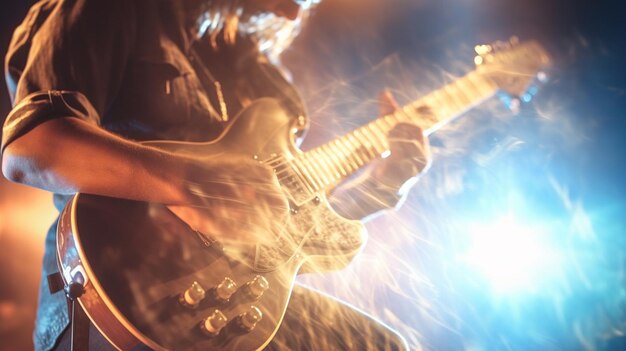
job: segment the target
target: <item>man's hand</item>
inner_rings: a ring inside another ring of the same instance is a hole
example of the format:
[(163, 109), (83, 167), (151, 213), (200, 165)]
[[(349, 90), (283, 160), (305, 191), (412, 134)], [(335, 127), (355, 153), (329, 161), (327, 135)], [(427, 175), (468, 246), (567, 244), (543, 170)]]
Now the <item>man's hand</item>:
[(169, 206), (175, 213), (195, 229), (227, 239), (232, 239), (244, 242), (273, 239), (283, 223), (288, 213), (288, 205), (287, 198), (281, 189), (274, 171), (269, 167), (244, 157), (220, 155), (202, 160), (190, 160), (185, 182), (189, 206)]
[[(427, 169), (430, 162), (430, 154), (428, 141), (419, 127), (410, 123), (399, 123), (387, 134), (390, 152), (388, 157), (377, 160), (359, 177), (345, 182), (336, 188), (329, 199), (335, 210), (344, 217), (354, 219), (366, 219), (383, 209), (392, 208), (397, 206), (417, 179), (418, 175), (422, 173)], [(400, 108), (391, 94), (387, 90), (380, 95), (380, 114), (385, 115), (393, 113)], [(428, 108), (422, 108), (417, 111), (426, 114), (432, 113)]]
[[(374, 163), (370, 173), (372, 179), (371, 183), (375, 194), (386, 198), (380, 199), (386, 203), (397, 201), (406, 194), (419, 175), (427, 169), (430, 163), (430, 149), (428, 140), (424, 135), (422, 130), (415, 124), (403, 122), (398, 124), (389, 132), (388, 137), (390, 152), (389, 156)], [(389, 90), (380, 94), (380, 115), (390, 114), (399, 109), (399, 107)], [(424, 107), (417, 111), (426, 114), (431, 114), (430, 108)]]

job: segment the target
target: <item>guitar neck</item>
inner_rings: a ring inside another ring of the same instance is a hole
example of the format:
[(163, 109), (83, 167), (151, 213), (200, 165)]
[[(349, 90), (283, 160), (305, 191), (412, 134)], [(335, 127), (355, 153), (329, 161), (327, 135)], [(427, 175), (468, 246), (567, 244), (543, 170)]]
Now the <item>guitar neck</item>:
[[(390, 150), (387, 140), (387, 133), (397, 124), (403, 122), (413, 123), (421, 127), (426, 137), (471, 108), (494, 95), (498, 89), (495, 84), (478, 73), (474, 71), (465, 76), (405, 106), (393, 113), (379, 118), (340, 137), (295, 157), (291, 162), (302, 181), (306, 183), (307, 187), (316, 192), (328, 189)], [(431, 114), (426, 115), (419, 112), (420, 107), (429, 106)]]

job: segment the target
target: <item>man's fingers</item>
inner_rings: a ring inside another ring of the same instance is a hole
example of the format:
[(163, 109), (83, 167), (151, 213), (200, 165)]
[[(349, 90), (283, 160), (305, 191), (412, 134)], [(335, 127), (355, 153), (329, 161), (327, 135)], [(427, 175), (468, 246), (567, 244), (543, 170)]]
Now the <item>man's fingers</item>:
[(425, 137), (421, 128), (414, 124), (408, 123), (398, 123), (389, 133), (388, 138), (391, 152), (402, 153), (404, 149), (412, 150), (411, 145), (417, 148), (423, 152), (427, 152), (429, 149), (429, 145), (428, 138)]
[(421, 128), (416, 125), (412, 123), (404, 122), (400, 122), (393, 127), (389, 132), (388, 137), (389, 140), (396, 139), (409, 139), (416, 140), (414, 139), (423, 140), (423, 132)]
[(427, 138), (423, 134), (422, 129), (412, 123), (400, 123), (391, 130), (388, 137), (392, 160), (389, 161), (396, 164), (395, 167), (402, 167), (406, 169), (411, 169), (412, 176), (427, 168), (430, 162), (430, 146)]
[(379, 103), (379, 113), (381, 116), (391, 114), (395, 112), (396, 110), (400, 108), (392, 93), (388, 90), (383, 90), (379, 95), (378, 101)]

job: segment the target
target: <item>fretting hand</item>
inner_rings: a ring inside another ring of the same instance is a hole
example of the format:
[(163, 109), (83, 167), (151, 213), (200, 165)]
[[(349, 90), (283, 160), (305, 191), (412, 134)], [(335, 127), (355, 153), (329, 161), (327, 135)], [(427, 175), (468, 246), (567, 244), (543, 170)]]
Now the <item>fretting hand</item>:
[[(404, 196), (416, 181), (418, 176), (428, 168), (431, 159), (429, 143), (421, 128), (414, 124), (406, 122), (397, 124), (387, 135), (390, 152), (389, 156), (374, 163), (370, 171), (371, 180), (368, 182), (373, 194), (377, 196), (385, 204), (392, 207)], [(388, 91), (384, 91), (379, 97), (380, 115), (386, 115), (397, 111), (399, 107), (392, 94)], [(431, 113), (430, 109), (422, 106), (417, 112), (426, 115)]]

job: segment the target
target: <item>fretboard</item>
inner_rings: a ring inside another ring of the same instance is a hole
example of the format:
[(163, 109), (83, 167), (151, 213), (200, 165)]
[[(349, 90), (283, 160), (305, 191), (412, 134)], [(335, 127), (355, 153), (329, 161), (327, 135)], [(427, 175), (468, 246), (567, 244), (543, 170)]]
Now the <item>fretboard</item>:
[[(380, 157), (389, 150), (387, 135), (394, 126), (401, 122), (408, 122), (419, 125), (427, 136), (478, 104), (494, 95), (498, 89), (496, 85), (476, 72), (471, 72), (465, 76), (403, 107), (392, 114), (383, 116), (336, 139), (297, 156), (290, 162), (298, 176), (308, 189), (314, 192), (325, 190), (338, 183), (375, 159)], [(418, 111), (426, 105), (432, 113), (425, 114)]]

